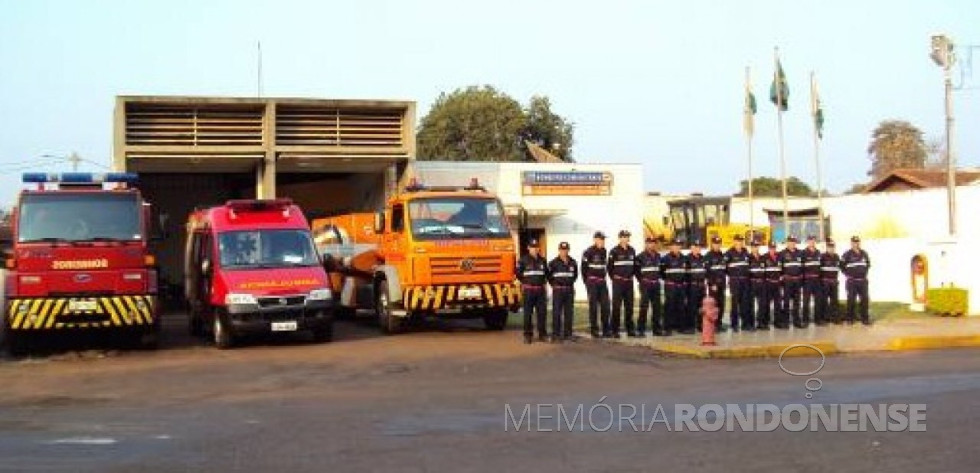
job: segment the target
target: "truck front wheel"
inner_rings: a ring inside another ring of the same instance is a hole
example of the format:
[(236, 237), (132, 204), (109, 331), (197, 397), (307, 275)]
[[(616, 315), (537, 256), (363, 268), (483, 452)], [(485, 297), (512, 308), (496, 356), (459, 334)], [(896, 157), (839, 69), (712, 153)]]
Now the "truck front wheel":
[(403, 321), (392, 313), (392, 305), (388, 293), (388, 284), (386, 280), (382, 280), (378, 285), (378, 289), (376, 293), (376, 311), (379, 326), (384, 334), (394, 334), (401, 331)]

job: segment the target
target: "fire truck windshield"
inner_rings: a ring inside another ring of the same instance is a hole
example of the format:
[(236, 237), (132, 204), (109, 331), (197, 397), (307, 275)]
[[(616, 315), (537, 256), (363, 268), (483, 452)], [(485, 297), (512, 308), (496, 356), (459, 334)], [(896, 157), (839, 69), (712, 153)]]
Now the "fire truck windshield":
[(143, 239), (140, 222), (141, 210), (136, 194), (84, 193), (58, 193), (42, 194), (24, 194), (21, 198), (17, 225), (18, 243), (41, 242), (118, 241), (135, 241)]
[(220, 264), (224, 269), (235, 269), (275, 268), (301, 266), (317, 266), (319, 263), (309, 231), (290, 229), (285, 230), (266, 230), (232, 231), (219, 233)]
[(510, 229), (500, 203), (494, 199), (461, 197), (457, 198), (449, 197), (447, 198), (415, 199), (409, 203), (409, 217), (413, 235), (417, 240), (442, 239), (449, 237), (468, 238), (510, 238)]

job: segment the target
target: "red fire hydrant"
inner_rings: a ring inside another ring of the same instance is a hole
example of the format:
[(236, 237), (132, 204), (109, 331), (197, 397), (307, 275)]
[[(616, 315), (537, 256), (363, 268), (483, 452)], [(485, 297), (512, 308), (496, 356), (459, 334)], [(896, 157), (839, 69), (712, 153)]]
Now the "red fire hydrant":
[(701, 309), (702, 319), (702, 345), (709, 346), (716, 345), (715, 340), (715, 324), (718, 319), (718, 310), (714, 298), (710, 297), (705, 297), (703, 300)]

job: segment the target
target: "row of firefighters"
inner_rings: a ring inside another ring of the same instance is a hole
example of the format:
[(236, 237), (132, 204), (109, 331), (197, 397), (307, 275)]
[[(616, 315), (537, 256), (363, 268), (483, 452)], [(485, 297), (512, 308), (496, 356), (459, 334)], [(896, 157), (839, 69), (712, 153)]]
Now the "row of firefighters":
[[(753, 240), (747, 249), (743, 237), (736, 237), (733, 247), (723, 251), (719, 237), (712, 239), (709, 251), (703, 251), (699, 242), (693, 244), (688, 254), (680, 253), (680, 241), (671, 241), (668, 252), (661, 253), (659, 240), (646, 238), (644, 251), (638, 253), (630, 244), (630, 232), (619, 232), (619, 244), (607, 251), (603, 232), (594, 233), (594, 244), (583, 252), (581, 263), (569, 256), (570, 247), (567, 242), (560, 243), (558, 256), (548, 262), (541, 256), (538, 241), (530, 240), (527, 253), (518, 262), (518, 278), (522, 282), (525, 343), (532, 343), (535, 321), (539, 341), (550, 339), (546, 325), (547, 285), (551, 286), (552, 306), (551, 341), (571, 339), (574, 322), (574, 284), (581, 275), (588, 294), (590, 331), (593, 337), (620, 337), (622, 324), (629, 337), (646, 336), (648, 317), (653, 335), (668, 336), (673, 332), (690, 333), (701, 330), (700, 308), (705, 297), (714, 298), (720, 314), (715, 323), (716, 331), (727, 330), (722, 320), (727, 301), (730, 308), (728, 328), (734, 331), (785, 329), (792, 324), (799, 329), (810, 325), (811, 304), (815, 325), (853, 323), (858, 317), (862, 324), (870, 324), (868, 309), (868, 274), (870, 259), (857, 236), (851, 238), (851, 248), (839, 256), (832, 239), (825, 242), (826, 251), (818, 250), (815, 237), (808, 237), (805, 248), (798, 248), (798, 239), (790, 235), (781, 251), (771, 242), (766, 253), (760, 252), (760, 243)], [(839, 314), (839, 277), (843, 272), (847, 297), (846, 314)], [(638, 321), (633, 316), (635, 283), (639, 284), (640, 300)]]

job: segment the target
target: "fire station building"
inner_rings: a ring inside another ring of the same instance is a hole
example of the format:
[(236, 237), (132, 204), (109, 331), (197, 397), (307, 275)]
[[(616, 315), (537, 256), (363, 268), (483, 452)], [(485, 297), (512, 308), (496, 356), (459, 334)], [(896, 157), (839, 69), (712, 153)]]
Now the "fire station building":
[(516, 230), (519, 217), (526, 219), (529, 236), (541, 240), (545, 256), (554, 257), (560, 241), (569, 241), (576, 259), (591, 242), (592, 234), (599, 229), (609, 235), (608, 247), (616, 243), (616, 233), (625, 228), (633, 233), (633, 246), (642, 247), (643, 182), (640, 164), (578, 164), (543, 162), (512, 163), (415, 161), (415, 103), (410, 101), (142, 96), (121, 96), (116, 99), (113, 154), (115, 170), (139, 173), (139, 187), (154, 209), (168, 236), (153, 249), (161, 266), (161, 283), (179, 286), (183, 280), (184, 223), (194, 208), (215, 205), (231, 199), (290, 197), (309, 214), (378, 210), (413, 175), (424, 185), (466, 185), (473, 177), (502, 200)]

